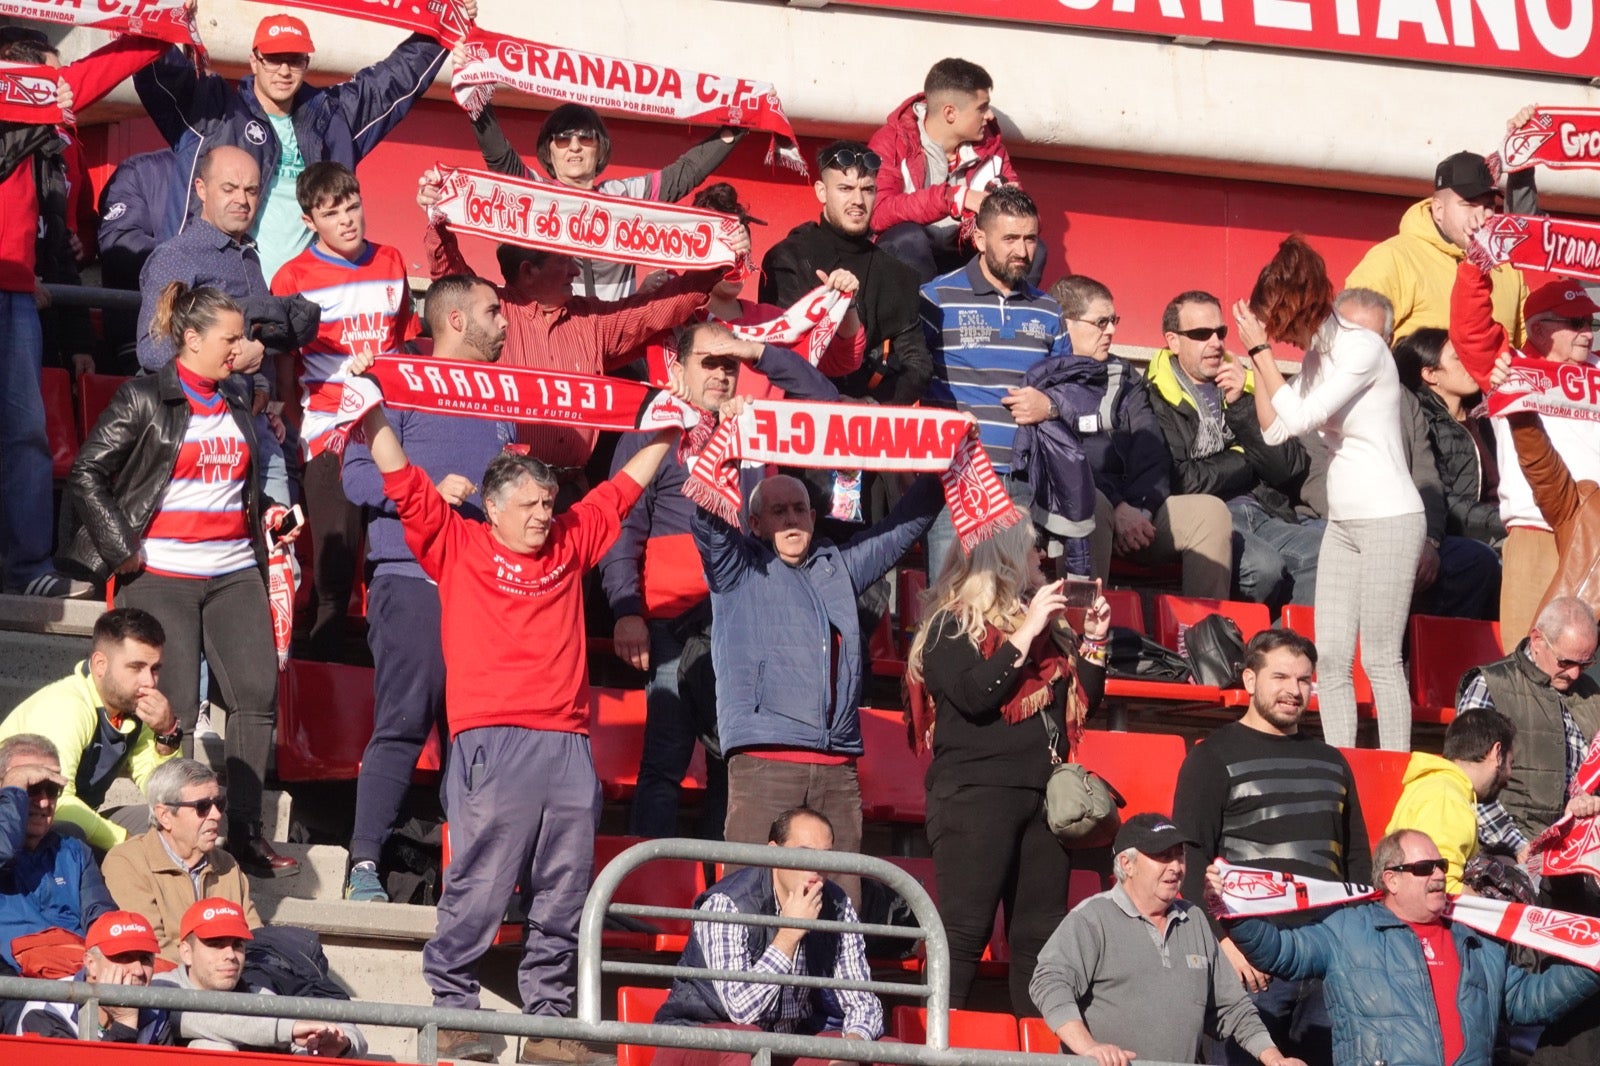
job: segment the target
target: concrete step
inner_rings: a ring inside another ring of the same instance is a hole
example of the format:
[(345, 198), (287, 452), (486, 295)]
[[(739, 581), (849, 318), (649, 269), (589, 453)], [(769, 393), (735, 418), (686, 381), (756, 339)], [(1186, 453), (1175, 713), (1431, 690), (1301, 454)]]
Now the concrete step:
[[(0, 718), (38, 689), (69, 674), (75, 665), (91, 652), (88, 637), (49, 632), (29, 632), (4, 628), (9, 620), (0, 613), (0, 662), (5, 666), (0, 671)], [(27, 604), (58, 604), (71, 601), (42, 601), (36, 598), (0, 596), (0, 600), (20, 600)]]
[(331, 845), (309, 845), (284, 842), (279, 837), (269, 837), (278, 853), (297, 859), (300, 864), (300, 872), (293, 876), (277, 878), (250, 878), (252, 896), (257, 899), (259, 908), (262, 900), (289, 898), (319, 902), (341, 902), (348, 853), (345, 848)]

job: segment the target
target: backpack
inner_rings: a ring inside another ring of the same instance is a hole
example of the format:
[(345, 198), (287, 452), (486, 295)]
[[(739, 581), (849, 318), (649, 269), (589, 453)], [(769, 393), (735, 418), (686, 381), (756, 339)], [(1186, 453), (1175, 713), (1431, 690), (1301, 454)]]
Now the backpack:
[(1241, 630), (1233, 619), (1219, 613), (1211, 613), (1180, 633), (1180, 647), (1199, 684), (1222, 688), (1242, 688), (1242, 673), (1245, 645)]

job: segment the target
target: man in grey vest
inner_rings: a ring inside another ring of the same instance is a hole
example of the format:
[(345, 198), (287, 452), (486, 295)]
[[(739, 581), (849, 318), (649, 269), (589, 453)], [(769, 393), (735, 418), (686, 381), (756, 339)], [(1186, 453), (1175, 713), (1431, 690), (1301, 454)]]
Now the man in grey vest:
[[(1600, 796), (1570, 794), (1571, 785), (1600, 726), (1600, 685), (1584, 671), (1596, 661), (1597, 619), (1590, 606), (1573, 596), (1551, 600), (1539, 613), (1529, 633), (1506, 658), (1468, 671), (1463, 677), (1456, 702), (1457, 714), (1476, 708), (1491, 708), (1508, 716), (1517, 727), (1517, 752), (1510, 779), (1497, 801), (1479, 805), (1479, 849), (1508, 851), (1525, 863), (1529, 843), (1567, 811), (1580, 818), (1600, 814)], [(1600, 1060), (1600, 997), (1590, 999), (1544, 1033), (1533, 1062), (1539, 1066)], [(1543, 877), (1540, 888), (1540, 904), (1576, 913), (1600, 916), (1600, 892), (1586, 875)]]

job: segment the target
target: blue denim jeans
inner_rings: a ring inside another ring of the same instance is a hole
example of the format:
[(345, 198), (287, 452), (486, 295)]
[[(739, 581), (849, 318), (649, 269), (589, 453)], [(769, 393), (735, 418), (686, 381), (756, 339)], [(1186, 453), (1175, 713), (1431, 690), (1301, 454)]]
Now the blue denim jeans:
[(54, 538), (51, 455), (47, 438), (41, 381), (43, 336), (32, 293), (0, 292), (0, 551), (4, 556), (4, 587), (14, 591), (52, 568)]
[(1325, 523), (1320, 519), (1292, 523), (1276, 517), (1249, 497), (1228, 503), (1235, 534), (1234, 544), (1236, 585), (1241, 599), (1266, 604), (1276, 609), (1287, 603), (1310, 605), (1314, 603), (1318, 560)]
[[(1276, 1047), (1286, 1055), (1300, 1058), (1310, 1066), (1332, 1066), (1332, 1045), (1331, 1020), (1326, 1007), (1321, 979), (1296, 981), (1273, 977), (1265, 991), (1249, 994)], [(1228, 1039), (1221, 1054), (1211, 1056), (1211, 1061), (1222, 1066), (1254, 1066), (1257, 1060), (1233, 1040)]]
[(1440, 562), (1437, 578), (1432, 586), (1417, 596), (1415, 606), (1417, 612), (1429, 615), (1487, 620), (1497, 619), (1502, 571), (1499, 555), (1488, 545), (1466, 537), (1447, 535), (1442, 540), (1438, 550)]

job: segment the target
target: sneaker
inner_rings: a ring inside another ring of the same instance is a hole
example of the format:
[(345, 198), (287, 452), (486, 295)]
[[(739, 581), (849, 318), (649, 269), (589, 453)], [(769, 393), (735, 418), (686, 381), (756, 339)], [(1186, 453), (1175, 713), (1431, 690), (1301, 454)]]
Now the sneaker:
[(39, 575), (20, 590), (23, 595), (36, 597), (77, 599), (90, 596), (96, 588), (92, 583), (70, 578), (62, 574), (52, 571)]
[(192, 732), (194, 739), (207, 738), (213, 738), (222, 739), (213, 725), (211, 715), (211, 705), (209, 701), (202, 701), (199, 706), (195, 728)]
[(611, 1066), (616, 1066), (617, 1057), (613, 1054), (598, 1050), (597, 1045), (571, 1039), (540, 1039), (526, 1038), (521, 1045), (518, 1062), (532, 1066)]
[(483, 1035), (472, 1031), (440, 1029), (437, 1036), (437, 1055), (440, 1060), (447, 1060), (481, 1062), (490, 1062), (494, 1060), (494, 1051)]
[(374, 862), (360, 862), (351, 867), (344, 889), (343, 895), (346, 900), (357, 902), (377, 902), (386, 903), (390, 900), (379, 878)]

